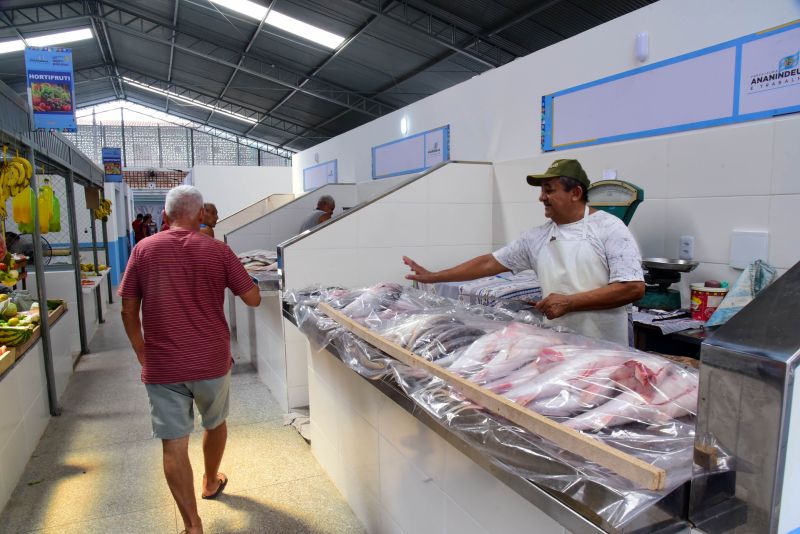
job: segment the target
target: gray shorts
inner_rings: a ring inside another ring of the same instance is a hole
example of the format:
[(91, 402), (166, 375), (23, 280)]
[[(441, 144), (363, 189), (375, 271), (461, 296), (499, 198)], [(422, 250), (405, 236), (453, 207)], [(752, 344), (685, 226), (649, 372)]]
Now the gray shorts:
[(202, 420), (202, 426), (208, 430), (214, 429), (226, 420), (229, 409), (229, 394), (231, 373), (214, 379), (168, 384), (145, 384), (149, 399), (154, 437), (162, 439), (176, 439), (190, 434), (194, 429), (194, 404), (196, 404)]

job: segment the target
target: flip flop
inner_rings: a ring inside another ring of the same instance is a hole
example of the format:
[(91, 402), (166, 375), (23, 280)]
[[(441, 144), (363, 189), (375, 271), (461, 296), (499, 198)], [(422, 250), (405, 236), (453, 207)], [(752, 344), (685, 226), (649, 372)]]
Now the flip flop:
[(206, 500), (215, 499), (222, 493), (228, 482), (228, 477), (225, 475), (220, 473), (218, 476), (222, 476), (217, 480), (221, 480), (217, 490), (213, 494), (209, 495), (205, 495), (201, 494), (201, 498)]

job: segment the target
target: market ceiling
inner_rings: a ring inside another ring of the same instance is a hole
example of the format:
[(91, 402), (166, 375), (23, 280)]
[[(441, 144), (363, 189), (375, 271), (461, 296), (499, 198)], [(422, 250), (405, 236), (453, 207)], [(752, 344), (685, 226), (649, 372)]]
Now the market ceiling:
[[(0, 79), (20, 93), (25, 93), (24, 63), (22, 51), (2, 52), (4, 46), (14, 49), (14, 43), (71, 30), (91, 29), (90, 38), (62, 45), (74, 49), (77, 108), (123, 99), (291, 151), (303, 150), (439, 91), (649, 4), (656, 0), (272, 0), (111, 0), (48, 2), (40, 0), (4, 0), (0, 6)], [(313, 42), (308, 25), (324, 30)]]

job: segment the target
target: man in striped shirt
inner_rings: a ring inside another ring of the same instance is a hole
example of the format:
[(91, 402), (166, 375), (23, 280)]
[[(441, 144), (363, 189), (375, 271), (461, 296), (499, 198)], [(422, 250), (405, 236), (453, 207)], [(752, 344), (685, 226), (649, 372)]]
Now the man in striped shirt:
[(259, 291), (231, 249), (223, 242), (209, 239), (198, 231), (204, 215), (202, 194), (193, 186), (178, 186), (167, 193), (165, 210), (170, 229), (141, 242), (134, 248), (119, 289), (122, 300), (122, 318), (126, 332), (142, 368), (141, 376), (149, 396), (154, 436), (162, 440), (164, 470), (168, 484), (182, 516), (187, 534), (203, 533), (202, 524), (197, 511), (192, 469), (188, 453), (189, 435), (194, 427), (194, 404), (201, 415), (204, 429), (203, 448), (205, 469), (201, 494), (203, 498), (216, 498), (228, 482), (226, 475), (218, 472), (227, 439), (226, 419), (228, 410), (231, 365), (230, 335), (223, 311), (224, 292), (227, 288), (253, 308), (261, 303)]

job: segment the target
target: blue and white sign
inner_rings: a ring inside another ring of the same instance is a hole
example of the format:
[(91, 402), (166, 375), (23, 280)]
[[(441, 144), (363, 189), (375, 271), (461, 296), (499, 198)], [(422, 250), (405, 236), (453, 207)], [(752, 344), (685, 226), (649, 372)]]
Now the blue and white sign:
[(75, 95), (73, 73), (72, 50), (65, 48), (31, 48), (25, 49), (25, 58), (29, 104), (33, 117), (33, 130), (55, 130), (69, 132), (77, 132), (75, 114)]
[(122, 157), (120, 148), (110, 147), (102, 147), (102, 157), (106, 183), (107, 182), (123, 182), (122, 167)]
[(800, 111), (800, 21), (788, 24), (551, 94), (542, 97), (542, 150), (550, 151), (671, 133), (770, 117)]
[(309, 191), (330, 183), (338, 183), (338, 160), (334, 159), (305, 169), (303, 171), (303, 183), (304, 191)]
[(423, 171), (438, 164), (449, 160), (449, 125), (431, 130), (373, 147), (372, 152), (372, 179), (384, 178), (419, 172)]

